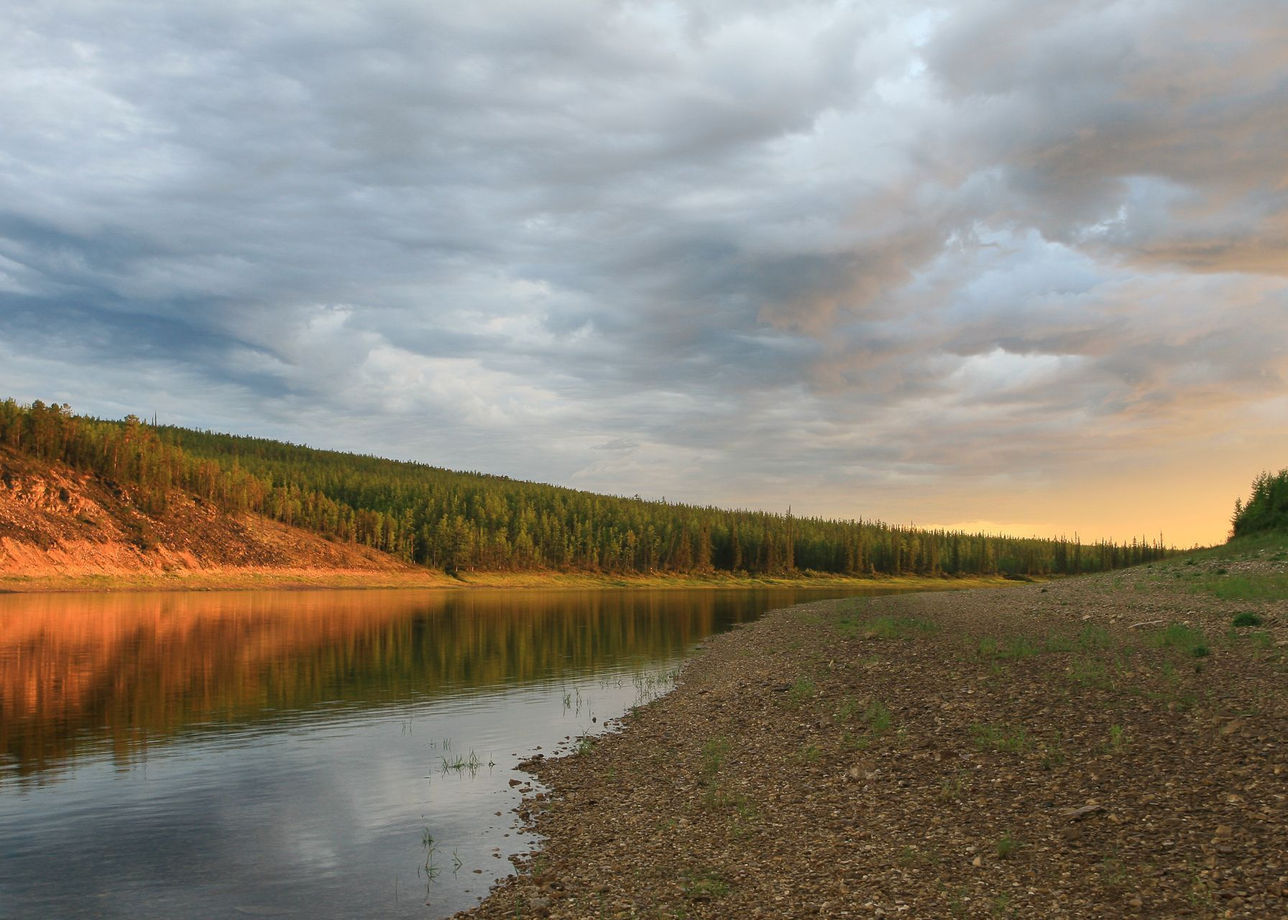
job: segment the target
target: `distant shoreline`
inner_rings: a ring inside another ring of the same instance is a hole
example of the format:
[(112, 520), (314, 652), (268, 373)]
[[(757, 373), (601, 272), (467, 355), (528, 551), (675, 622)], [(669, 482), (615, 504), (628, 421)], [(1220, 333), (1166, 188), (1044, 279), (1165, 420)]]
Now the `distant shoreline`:
[(435, 571), (386, 571), (292, 568), (260, 568), (239, 570), (23, 576), (0, 574), (0, 594), (184, 591), (304, 590), (315, 589), (644, 589), (867, 588), (943, 590), (1012, 585), (1016, 582), (1001, 576), (940, 577), (934, 576), (894, 576), (850, 577), (827, 574), (806, 574), (790, 576), (761, 576), (724, 574), (688, 575), (658, 573), (642, 575), (581, 572), (477, 572), (454, 577)]

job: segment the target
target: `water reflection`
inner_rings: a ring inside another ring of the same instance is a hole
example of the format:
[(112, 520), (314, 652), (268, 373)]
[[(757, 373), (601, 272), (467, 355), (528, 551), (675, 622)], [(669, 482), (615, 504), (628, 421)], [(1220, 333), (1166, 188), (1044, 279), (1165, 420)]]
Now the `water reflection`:
[[(627, 591), (392, 591), (0, 596), (0, 917), (277, 916), (434, 918), (473, 903), (509, 866), (505, 857), (526, 847), (512, 825), (518, 755), (594, 729), (652, 693), (692, 646), (706, 636), (803, 598), (798, 591)], [(435, 879), (425, 872), (427, 833), (435, 841)]]
[(127, 765), (146, 743), (214, 725), (222, 729), (319, 708), (364, 707), (579, 673), (627, 655), (648, 659), (677, 652), (718, 628), (746, 616), (747, 597), (740, 592), (482, 592), (333, 591), (199, 594), (0, 596), (0, 745), (8, 769), (27, 775), (57, 769), (82, 748), (106, 741), (119, 762)]

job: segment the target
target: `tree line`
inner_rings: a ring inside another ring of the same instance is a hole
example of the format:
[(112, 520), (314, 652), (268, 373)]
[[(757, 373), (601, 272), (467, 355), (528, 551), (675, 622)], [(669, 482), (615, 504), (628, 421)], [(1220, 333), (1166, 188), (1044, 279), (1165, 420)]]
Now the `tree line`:
[(1236, 497), (1232, 525), (1231, 537), (1238, 537), (1264, 532), (1288, 532), (1288, 468), (1273, 475), (1263, 471), (1253, 482), (1251, 496), (1246, 504)]
[(1083, 544), (1076, 538), (1043, 539), (899, 526), (876, 521), (826, 519), (609, 496), (480, 473), (455, 472), (422, 464), (317, 449), (272, 440), (147, 424), (133, 415), (119, 422), (75, 415), (67, 405), (7, 401), (0, 403), (0, 444), (96, 474), (130, 491), (132, 499), (147, 513), (163, 513), (176, 490), (185, 490), (230, 512), (252, 512), (341, 541), (365, 544), (410, 562), (448, 572), (573, 570), (610, 573), (736, 573), (780, 575), (807, 571), (849, 575), (1050, 575), (1099, 571), (1159, 559), (1168, 553), (1161, 539)]

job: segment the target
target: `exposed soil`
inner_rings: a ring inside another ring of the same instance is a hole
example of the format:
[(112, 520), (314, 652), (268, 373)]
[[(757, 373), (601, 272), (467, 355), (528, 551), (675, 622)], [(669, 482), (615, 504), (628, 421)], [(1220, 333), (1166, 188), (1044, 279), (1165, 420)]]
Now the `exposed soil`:
[[(1288, 917), (1288, 610), (1285, 553), (1267, 550), (1247, 561), (1175, 560), (1121, 572), (1008, 589), (843, 600), (792, 607), (715, 640), (687, 666), (674, 693), (627, 716), (623, 732), (603, 737), (584, 753), (528, 763), (550, 791), (527, 800), (520, 811), (547, 840), (544, 848), (467, 917), (910, 917)], [(1238, 613), (1256, 613), (1261, 625), (1233, 627)]]
[(173, 586), (177, 587), (347, 580), (363, 583), (426, 579), (429, 574), (369, 548), (327, 541), (316, 535), (250, 514), (228, 514), (196, 497), (173, 491), (166, 511), (148, 515), (137, 508), (129, 489), (59, 464), (50, 465), (0, 447), (0, 590), (26, 590), (54, 587)]

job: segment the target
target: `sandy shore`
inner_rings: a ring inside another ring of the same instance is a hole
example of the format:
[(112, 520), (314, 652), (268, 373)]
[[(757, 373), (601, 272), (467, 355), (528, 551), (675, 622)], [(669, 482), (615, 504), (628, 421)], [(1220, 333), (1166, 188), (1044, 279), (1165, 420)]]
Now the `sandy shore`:
[(1243, 562), (1207, 555), (1121, 572), (1004, 590), (851, 599), (792, 607), (717, 639), (685, 669), (675, 692), (627, 717), (624, 732), (602, 738), (584, 753), (530, 764), (552, 794), (521, 809), (547, 841), (544, 849), (468, 917), (912, 917), (1288, 917), (1288, 586), (1286, 554), (1265, 551)]

